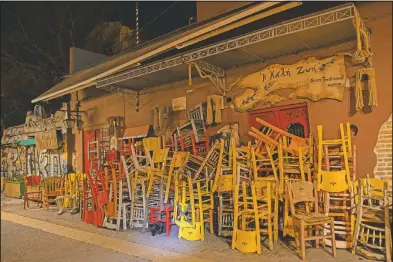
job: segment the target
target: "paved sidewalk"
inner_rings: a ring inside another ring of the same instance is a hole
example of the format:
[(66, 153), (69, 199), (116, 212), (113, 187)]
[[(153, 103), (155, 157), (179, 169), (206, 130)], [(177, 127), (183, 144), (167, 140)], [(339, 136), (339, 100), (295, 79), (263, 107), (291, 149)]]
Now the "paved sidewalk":
[(39, 230), (2, 220), (1, 223), (1, 262), (30, 262), (35, 261), (46, 262), (50, 262), (54, 261), (59, 262), (73, 261), (94, 262), (117, 261), (124, 261), (143, 262), (148, 260), (142, 259), (109, 249), (86, 243), (59, 236)]
[[(204, 260), (217, 261), (262, 261), (266, 262), (273, 261), (277, 262), (302, 261), (296, 255), (291, 244), (286, 245), (282, 241), (275, 245), (273, 251), (268, 251), (267, 247), (263, 244), (262, 255), (241, 253), (236, 250), (231, 250), (228, 240), (216, 236), (207, 232), (205, 242), (198, 241), (192, 242), (177, 238), (178, 229), (175, 225), (171, 232), (171, 236), (159, 235), (153, 237), (149, 232), (141, 233), (140, 230), (130, 230), (118, 232), (85, 224), (80, 219), (80, 214), (72, 215), (65, 213), (59, 216), (56, 210), (50, 210), (34, 208), (23, 210), (22, 200), (16, 199), (2, 198), (2, 211), (12, 214), (47, 222), (54, 225), (63, 226), (67, 228), (84, 231), (80, 235), (92, 233), (97, 238), (105, 238), (105, 242), (121, 243), (133, 246), (141, 244), (144, 247), (153, 249), (158, 254), (165, 254), (169, 251), (173, 255), (178, 254), (182, 256), (197, 258)], [(332, 257), (330, 248), (323, 249), (307, 248), (307, 261), (356, 261), (361, 260), (366, 261), (366, 259), (353, 255), (349, 251), (343, 250), (337, 250), (337, 258)], [(78, 246), (75, 250), (80, 250), (88, 246), (93, 246), (84, 240), (77, 241), (61, 235), (53, 236), (54, 234), (44, 232), (37, 228), (29, 228), (29, 230), (33, 230), (45, 235), (36, 239), (37, 246), (45, 246), (46, 236), (50, 235), (55, 238), (59, 238), (58, 242), (65, 241), (75, 244), (69, 244), (70, 249), (62, 249), (59, 243), (59, 249), (65, 258), (68, 253), (72, 254), (72, 245)], [(96, 252), (105, 254), (98, 261), (108, 261), (107, 258), (113, 261), (145, 261), (144, 259), (154, 261), (159, 261), (147, 255), (138, 256), (140, 260), (129, 259), (122, 251), (116, 252), (110, 248), (100, 247), (94, 246), (105, 250)], [(6, 227), (15, 227), (15, 224), (7, 222), (4, 226), (5, 232), (9, 232), (7, 238), (14, 234), (12, 229)], [(8, 256), (12, 249), (7, 247), (3, 251), (3, 233), (2, 236), (2, 258)], [(28, 261), (43, 261), (40, 259), (31, 259)], [(77, 257), (71, 261), (79, 261)], [(52, 249), (57, 249), (54, 244)], [(33, 248), (30, 253), (35, 253)], [(120, 255), (125, 255), (124, 260)], [(109, 254), (113, 254), (113, 259)], [(89, 254), (95, 254), (94, 251)], [(10, 261), (1, 259), (1, 261)]]

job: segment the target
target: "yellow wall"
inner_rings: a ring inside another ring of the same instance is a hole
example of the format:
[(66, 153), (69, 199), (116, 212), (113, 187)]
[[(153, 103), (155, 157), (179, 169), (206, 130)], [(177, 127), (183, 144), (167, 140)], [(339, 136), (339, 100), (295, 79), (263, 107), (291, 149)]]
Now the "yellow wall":
[[(349, 117), (350, 105), (353, 101), (350, 97), (350, 90), (345, 88), (344, 101), (324, 100), (317, 102), (312, 102), (308, 100), (291, 100), (283, 102), (277, 105), (283, 105), (304, 102), (308, 102), (309, 120), (311, 131), (316, 135), (316, 126), (320, 124), (324, 125), (325, 139), (339, 137), (339, 124), (347, 121), (358, 126), (359, 130), (358, 135), (352, 139), (357, 146), (358, 166), (358, 176), (363, 177), (368, 173), (372, 174), (376, 163), (376, 157), (373, 150), (377, 140), (380, 127), (388, 118), (392, 111), (392, 20), (391, 16), (377, 20), (370, 18), (386, 14), (392, 7), (392, 2), (368, 2), (358, 4), (358, 9), (367, 26), (372, 32), (372, 49), (375, 54), (372, 59), (373, 65), (376, 71), (376, 80), (378, 92), (378, 107), (372, 113), (366, 114), (358, 112), (353, 116)], [(187, 96), (187, 110), (206, 100), (207, 95), (219, 94), (218, 90), (207, 80), (195, 78), (193, 84), (195, 91), (190, 94), (186, 94), (187, 80), (163, 86), (163, 90), (141, 96), (141, 108), (138, 113), (124, 98), (122, 94), (111, 94), (94, 99), (88, 99), (81, 102), (81, 110), (87, 112), (83, 120), (86, 130), (103, 123), (108, 116), (125, 116), (125, 127), (133, 127), (153, 123), (153, 116), (152, 107), (156, 104), (171, 106), (172, 98)], [(344, 51), (355, 48), (355, 42), (327, 47), (301, 53), (238, 68), (226, 71), (227, 86), (234, 82), (240, 75), (244, 75), (258, 71), (273, 63), (290, 64), (314, 56), (318, 58), (325, 58)], [(238, 122), (240, 137), (243, 142), (247, 141), (248, 135), (247, 113), (239, 113), (229, 108), (225, 108), (222, 112), (223, 124), (214, 128), (208, 128), (208, 132), (213, 132), (227, 123)], [(78, 154), (78, 166), (82, 167), (82, 135), (76, 131), (76, 142), (75, 147)], [(186, 111), (174, 113), (171, 120), (186, 119)], [(348, 58), (346, 61), (347, 75), (352, 75), (357, 68), (352, 66)], [(227, 95), (233, 98), (245, 90), (234, 89)], [(261, 109), (260, 105), (254, 109)]]

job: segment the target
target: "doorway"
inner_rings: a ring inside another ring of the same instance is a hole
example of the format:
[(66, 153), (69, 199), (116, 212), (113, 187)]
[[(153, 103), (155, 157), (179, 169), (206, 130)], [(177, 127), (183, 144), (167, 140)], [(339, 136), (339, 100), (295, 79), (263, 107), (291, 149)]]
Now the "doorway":
[(248, 125), (249, 129), (252, 127), (258, 128), (260, 125), (256, 120), (257, 117), (287, 132), (300, 137), (309, 137), (309, 125), (308, 110), (307, 103), (299, 103), (290, 105), (276, 107), (265, 109), (250, 111), (248, 115)]

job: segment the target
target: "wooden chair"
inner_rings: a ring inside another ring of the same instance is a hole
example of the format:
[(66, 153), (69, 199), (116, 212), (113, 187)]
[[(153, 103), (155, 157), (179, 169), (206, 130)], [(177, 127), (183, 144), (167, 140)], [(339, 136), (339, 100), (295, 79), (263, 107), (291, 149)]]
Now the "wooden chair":
[(234, 151), (234, 144), (226, 151), (223, 139), (220, 140), (219, 155), (213, 183), (212, 192), (222, 192), (233, 191), (235, 183), (236, 171), (235, 166), (236, 168), (236, 159), (233, 159)]
[[(25, 189), (24, 194), (24, 209), (26, 209), (26, 203), (28, 208), (29, 206), (29, 201), (34, 202), (40, 207), (42, 207), (43, 201), (42, 193), (41, 188), (41, 177), (39, 176), (25, 176), (24, 179), (24, 185)], [(29, 193), (29, 187), (33, 187), (31, 186), (38, 186), (38, 191), (30, 191)]]
[(214, 233), (213, 220), (214, 198), (213, 194), (211, 190), (213, 181), (210, 181), (210, 185), (206, 183), (205, 185), (200, 182), (194, 183), (192, 186), (194, 197), (198, 199), (196, 202), (195, 207), (200, 217), (201, 226), (203, 227), (203, 230), (201, 230), (201, 240), (204, 240), (204, 223), (208, 223), (209, 225), (210, 233), (212, 234)]
[(150, 197), (150, 195), (153, 189), (153, 185), (155, 185), (159, 188), (161, 187), (161, 184), (163, 184), (164, 188), (163, 192), (159, 189), (159, 191), (160, 197), (164, 203), (164, 192), (166, 192), (166, 188), (170, 188), (168, 182), (170, 182), (168, 173), (166, 171), (166, 165), (168, 153), (169, 149), (167, 148), (165, 149), (157, 149), (153, 151), (152, 164), (154, 165), (150, 168), (148, 168), (148, 173), (149, 181), (147, 190), (146, 197)]
[(391, 181), (389, 181), (378, 179), (371, 179), (367, 177), (363, 182), (359, 183), (359, 201), (357, 207), (357, 212), (356, 223), (352, 246), (352, 252), (363, 256), (368, 259), (377, 260), (392, 261), (392, 244), (390, 223), (392, 223), (392, 194)]
[(193, 173), (193, 177), (192, 179), (193, 183), (200, 182), (204, 185), (209, 184), (216, 174), (217, 166), (220, 160), (221, 141), (215, 141), (215, 142), (210, 149), (208, 153), (199, 166), (196, 172)]
[[(322, 237), (324, 246), (325, 240), (330, 238), (332, 243), (332, 254), (334, 258), (336, 255), (336, 249), (335, 240), (334, 223), (333, 219), (323, 214), (319, 213), (318, 208), (318, 195), (316, 187), (312, 182), (302, 181), (297, 181), (286, 185), (288, 197), (291, 208), (291, 212), (293, 219), (295, 240), (297, 249), (301, 250), (300, 256), (304, 262), (306, 258), (306, 254), (305, 250), (306, 246), (306, 241), (315, 239), (317, 248), (319, 246), (319, 242)], [(314, 208), (314, 212), (299, 212), (295, 207), (296, 204), (302, 204), (311, 206), (313, 204)], [(330, 234), (328, 235), (323, 233), (320, 235), (322, 230), (318, 230), (324, 228), (325, 224), (330, 224)], [(307, 233), (311, 233), (315, 232), (315, 235), (311, 236), (307, 236)], [(313, 232), (312, 227), (316, 227)]]
[[(225, 155), (222, 159), (230, 158), (226, 161), (222, 161), (221, 165), (217, 166), (217, 171), (212, 190), (213, 192), (217, 191), (219, 203), (218, 208), (218, 235), (228, 235), (232, 233), (233, 229), (233, 214), (234, 210), (233, 203), (233, 193), (236, 184), (241, 184), (243, 180), (248, 184), (250, 184), (252, 179), (251, 150), (251, 143), (245, 146), (236, 149), (235, 139), (231, 137), (230, 150), (227, 154), (224, 150)], [(224, 147), (224, 141), (221, 144), (223, 151)]]
[[(351, 175), (349, 161), (349, 157), (352, 157), (352, 144), (351, 137), (350, 124), (346, 122), (346, 128), (344, 128), (344, 124), (340, 123), (340, 138), (327, 140), (323, 139), (323, 125), (317, 125), (318, 137), (318, 173), (317, 171), (318, 181), (320, 181), (319, 177), (326, 161), (326, 155), (330, 157), (337, 157), (342, 158), (341, 170), (345, 170), (346, 178), (348, 185), (351, 181)], [(323, 158), (325, 154), (325, 159)], [(329, 167), (332, 168), (332, 166)]]
[(218, 230), (217, 234), (220, 236), (232, 236), (233, 230), (234, 211), (233, 198), (233, 192), (231, 191), (229, 192), (219, 192), (218, 195)]
[(237, 249), (241, 252), (251, 253), (254, 252), (261, 254), (261, 250), (260, 219), (257, 200), (256, 195), (256, 191), (255, 184), (251, 184), (251, 196), (244, 180), (240, 188), (239, 184), (235, 185), (234, 198), (234, 216), (232, 240), (231, 249)]
[(204, 114), (202, 104), (199, 104), (193, 109), (189, 111), (188, 116), (188, 122), (181, 126), (176, 128), (177, 137), (179, 140), (182, 151), (186, 151), (186, 148), (191, 148), (194, 155), (196, 154), (201, 155), (199, 154), (205, 155), (208, 150), (208, 139), (205, 133), (206, 129), (204, 123)]
[(56, 204), (56, 198), (59, 196), (63, 196), (64, 194), (64, 178), (60, 177), (52, 177), (48, 178), (44, 178), (44, 198), (43, 202), (46, 208), (49, 210), (49, 206), (54, 203)]
[(288, 142), (288, 146), (287, 151), (293, 154), (296, 154), (296, 150), (299, 146), (308, 147), (309, 140), (306, 138), (299, 137), (289, 133), (268, 123), (259, 118), (256, 118), (256, 121), (262, 126), (258, 129), (254, 127), (251, 127), (251, 131), (249, 131), (249, 135), (255, 137), (257, 140), (258, 149), (257, 152), (264, 151), (264, 147), (263, 144), (270, 145), (274, 145), (278, 147), (279, 139), (285, 136)]
[[(336, 247), (346, 249), (351, 247), (352, 245), (353, 234), (355, 225), (355, 200), (353, 190), (353, 183), (348, 184), (346, 180), (346, 170), (341, 170), (339, 171), (321, 171), (319, 178), (318, 185), (320, 189), (323, 211), (324, 214), (330, 217), (334, 218)], [(326, 240), (327, 245), (331, 246), (331, 241)], [(329, 229), (325, 229), (325, 233), (329, 233)]]
[[(340, 138), (327, 140), (323, 138), (323, 126), (317, 126), (318, 134), (318, 146), (317, 185), (318, 191), (322, 190), (320, 196), (320, 203), (325, 214), (334, 218), (336, 238), (336, 247), (346, 249), (351, 247), (355, 222), (355, 205), (354, 182), (356, 178), (356, 147), (352, 145), (350, 123), (340, 124)], [(326, 244), (331, 246), (330, 240), (326, 240)]]
[(180, 144), (180, 147), (181, 151), (187, 152), (191, 152), (193, 155), (198, 156), (205, 156), (209, 150), (209, 140), (207, 135), (206, 134), (204, 139), (201, 135), (199, 138), (198, 143), (195, 136), (195, 135), (193, 131), (188, 131), (190, 132), (181, 132), (181, 134), (183, 134), (178, 136)]
[(164, 203), (167, 204), (169, 199), (170, 190), (172, 183), (174, 186), (174, 181), (179, 180), (180, 180), (180, 178), (184, 176), (185, 168), (187, 161), (189, 160), (190, 154), (189, 152), (174, 152), (172, 156), (172, 157), (168, 173), (168, 180), (164, 198)]
[(173, 216), (173, 207), (169, 206), (165, 206), (163, 211), (160, 207), (151, 207), (149, 208), (150, 220), (150, 224), (155, 224), (153, 223), (160, 222), (165, 223), (166, 229), (166, 236), (170, 236), (170, 232), (172, 224)]
[(56, 197), (56, 204), (59, 209), (59, 214), (63, 214), (64, 210), (67, 209), (71, 209), (71, 214), (73, 214), (79, 211), (80, 191), (81, 191), (82, 183), (83, 178), (84, 174), (80, 174), (70, 173), (65, 176), (64, 183), (64, 195)]
[(293, 179), (297, 179), (305, 181), (312, 181), (311, 174), (313, 170), (313, 152), (314, 154), (313, 146), (313, 142), (312, 134), (310, 134), (309, 141), (307, 146), (299, 146), (296, 148), (292, 147), (292, 149), (288, 150), (288, 139), (285, 135), (279, 139), (279, 143), (278, 150), (279, 161), (280, 185), (281, 190), (285, 189), (284, 188), (285, 184), (287, 178)]
[[(203, 214), (201, 215), (200, 209), (198, 213), (196, 209), (196, 204), (199, 204), (200, 199), (198, 195), (196, 199), (193, 191), (193, 185), (190, 177), (188, 177), (187, 180), (179, 181), (175, 179), (175, 191), (174, 208), (173, 219), (176, 224), (179, 228), (178, 238), (183, 238), (190, 241), (199, 240), (203, 240), (204, 233), (203, 220)], [(199, 182), (196, 183), (199, 185)]]

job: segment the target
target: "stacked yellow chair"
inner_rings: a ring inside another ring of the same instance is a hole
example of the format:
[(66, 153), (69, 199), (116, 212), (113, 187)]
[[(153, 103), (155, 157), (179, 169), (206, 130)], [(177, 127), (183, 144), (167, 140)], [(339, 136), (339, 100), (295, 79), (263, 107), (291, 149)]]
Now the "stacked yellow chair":
[(151, 171), (154, 167), (153, 158), (154, 151), (161, 149), (161, 139), (157, 137), (148, 137), (131, 145), (131, 163), (126, 163), (124, 168), (131, 169), (133, 168), (133, 172), (129, 173), (131, 184), (131, 190), (132, 194), (131, 198), (130, 223), (130, 227), (142, 227), (143, 230), (146, 226), (148, 221), (148, 210), (149, 206), (155, 206), (160, 204), (159, 196), (153, 195), (155, 196), (150, 195), (150, 198), (147, 197), (147, 193)]
[[(195, 197), (194, 193), (192, 180), (189, 176), (187, 180), (179, 181), (175, 180), (175, 185), (174, 214), (173, 219), (175, 223), (179, 228), (178, 238), (182, 238), (186, 240), (192, 241), (199, 240), (204, 240), (203, 212), (200, 208), (197, 213), (196, 205), (201, 205), (200, 198), (201, 200), (201, 195), (199, 194)], [(199, 182), (197, 182), (198, 187), (200, 190)]]
[(372, 260), (378, 260), (391, 261), (392, 251), (391, 226), (392, 220), (392, 187), (391, 180), (386, 180), (371, 178), (367, 175), (367, 178), (360, 181), (358, 194), (356, 223), (352, 245), (352, 252), (360, 255)]
[(252, 253), (255, 252), (261, 255), (261, 247), (260, 224), (255, 184), (251, 184), (251, 193), (248, 189), (244, 180), (241, 186), (235, 184), (234, 199), (234, 222), (232, 238), (232, 242), (231, 249), (237, 249), (242, 252)]
[[(352, 145), (351, 136), (350, 123), (340, 124), (340, 138), (327, 140), (323, 139), (323, 128), (321, 125), (317, 126), (318, 134), (318, 156), (317, 187), (320, 192), (322, 210), (328, 216), (334, 218), (336, 241), (336, 247), (346, 249), (351, 248), (355, 224), (355, 207), (354, 180), (356, 176), (354, 172), (356, 160), (350, 166), (350, 160), (354, 160), (354, 149)], [(329, 246), (333, 245), (329, 239), (324, 242)], [(325, 233), (330, 233), (329, 229), (325, 229)]]
[[(251, 253), (255, 252), (261, 255), (261, 234), (266, 234), (268, 237), (268, 245), (270, 250), (273, 250), (274, 235), (273, 233), (275, 217), (272, 193), (275, 187), (274, 181), (265, 180), (257, 183), (252, 182), (250, 187), (246, 185), (246, 181), (242, 181), (241, 186), (238, 184), (235, 185), (234, 198), (234, 221), (232, 239), (232, 249), (237, 249), (242, 252)], [(262, 224), (267, 225), (267, 229), (262, 228)]]

